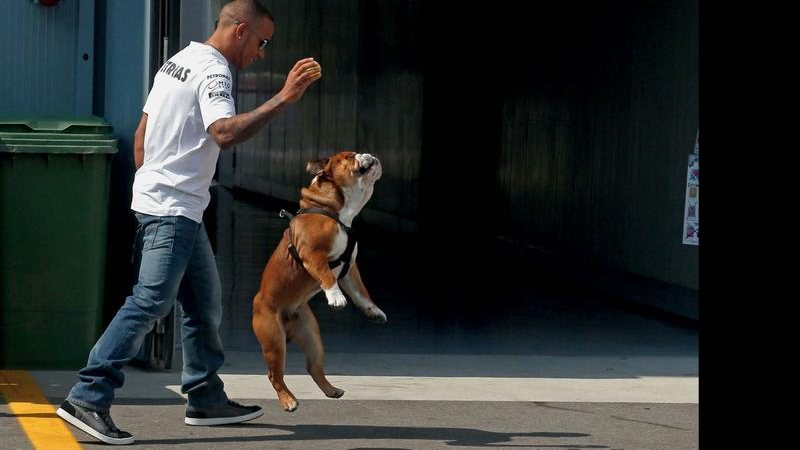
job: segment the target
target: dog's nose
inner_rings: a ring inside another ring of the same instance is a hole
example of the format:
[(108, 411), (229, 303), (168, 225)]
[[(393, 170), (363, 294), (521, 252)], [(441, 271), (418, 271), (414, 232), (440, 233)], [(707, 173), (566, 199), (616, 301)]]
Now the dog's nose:
[(375, 157), (369, 154), (358, 154), (357, 157), (361, 170), (364, 171), (368, 170), (374, 163), (378, 161)]

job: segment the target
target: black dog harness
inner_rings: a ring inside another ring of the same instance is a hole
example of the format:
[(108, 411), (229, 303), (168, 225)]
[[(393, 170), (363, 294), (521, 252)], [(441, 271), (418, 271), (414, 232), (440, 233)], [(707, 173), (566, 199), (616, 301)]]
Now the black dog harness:
[[(352, 257), (357, 241), (355, 233), (352, 229), (339, 220), (338, 216), (339, 215), (320, 208), (302, 208), (297, 211), (296, 215), (307, 214), (321, 214), (329, 217), (337, 221), (347, 234), (347, 245), (345, 250), (337, 260), (329, 261), (329, 266), (331, 270), (335, 269), (344, 262), (344, 266), (337, 279), (341, 279), (349, 273)], [(302, 267), (303, 263), (296, 248), (293, 243), (293, 238), (291, 228), (289, 228), (290, 238), (290, 242), (288, 246), (288, 250), (296, 262)], [(296, 216), (282, 209), (279, 213), (280, 217), (288, 218), (290, 221)]]

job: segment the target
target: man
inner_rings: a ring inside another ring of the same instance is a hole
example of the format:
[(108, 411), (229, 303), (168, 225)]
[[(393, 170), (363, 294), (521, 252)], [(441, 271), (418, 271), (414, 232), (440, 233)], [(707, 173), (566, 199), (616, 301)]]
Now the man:
[(299, 60), (288, 74), (285, 84), (277, 95), (252, 111), (236, 115), (232, 93), (229, 63), (241, 70), (265, 55), (265, 49), (275, 30), (274, 19), (266, 9), (254, 0), (235, 0), (223, 6), (215, 31), (205, 43), (193, 42), (170, 59), (157, 73), (135, 136), (134, 157), (137, 170), (134, 181), (132, 206), (138, 221), (143, 244), (137, 284), (90, 353), (86, 367), (78, 372), (79, 378), (58, 410), (58, 415), (83, 431), (108, 444), (131, 444), (134, 440), (130, 433), (119, 430), (111, 419), (110, 410), (115, 390), (124, 384), (123, 367), (137, 354), (144, 338), (158, 318), (166, 316), (172, 309), (175, 299), (181, 302), (183, 351), (182, 391), (188, 398), (184, 422), (189, 425), (216, 425), (237, 423), (261, 417), (263, 410), (257, 406), (244, 406), (228, 399), (217, 372), (225, 359), (218, 331), (221, 318), (221, 292), (219, 275), (208, 237), (202, 222), (202, 215), (210, 200), (209, 190), (220, 148), (227, 148), (250, 138), (286, 106), (300, 99), (309, 85), (321, 78), (321, 66), (311, 58)]

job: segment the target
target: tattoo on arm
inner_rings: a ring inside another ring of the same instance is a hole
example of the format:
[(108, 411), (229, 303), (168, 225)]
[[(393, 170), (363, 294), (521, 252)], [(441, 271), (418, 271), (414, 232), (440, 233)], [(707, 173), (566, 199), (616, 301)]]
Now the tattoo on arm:
[(220, 143), (223, 148), (227, 148), (250, 139), (259, 131), (273, 118), (282, 110), (285, 105), (277, 96), (272, 98), (257, 108), (251, 111), (237, 115), (225, 121), (221, 130), (218, 130), (224, 137)]

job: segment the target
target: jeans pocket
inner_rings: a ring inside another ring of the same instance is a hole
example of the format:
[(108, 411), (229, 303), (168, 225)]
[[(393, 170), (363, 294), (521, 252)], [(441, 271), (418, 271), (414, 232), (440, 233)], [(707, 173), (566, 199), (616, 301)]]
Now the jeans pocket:
[(159, 217), (156, 223), (146, 229), (143, 242), (143, 251), (146, 251), (162, 249), (167, 249), (171, 251), (175, 237), (175, 217), (167, 217)]

